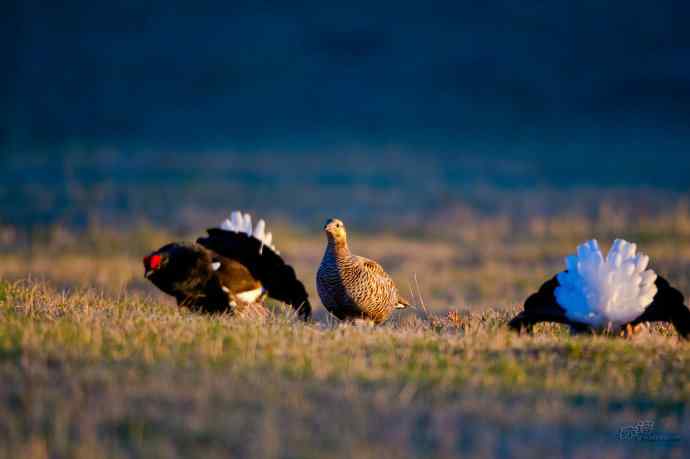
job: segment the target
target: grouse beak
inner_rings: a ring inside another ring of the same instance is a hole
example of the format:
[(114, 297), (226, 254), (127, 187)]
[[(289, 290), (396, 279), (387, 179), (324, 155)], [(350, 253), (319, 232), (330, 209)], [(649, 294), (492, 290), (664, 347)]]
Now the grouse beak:
[(335, 221), (335, 219), (333, 218), (331, 218), (327, 220), (323, 228), (324, 231), (327, 231), (330, 225), (334, 223)]
[(151, 265), (151, 260), (152, 256), (148, 255), (143, 258), (143, 262), (145, 269), (145, 275), (144, 273), (145, 278), (148, 278), (153, 274), (154, 270)]

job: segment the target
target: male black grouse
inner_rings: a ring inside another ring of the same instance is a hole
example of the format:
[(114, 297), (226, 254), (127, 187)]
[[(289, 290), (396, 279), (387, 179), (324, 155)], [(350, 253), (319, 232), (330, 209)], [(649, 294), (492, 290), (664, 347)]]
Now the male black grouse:
[(645, 322), (671, 322), (681, 337), (690, 338), (690, 311), (684, 303), (683, 295), (652, 270), (648, 269), (649, 257), (637, 251), (637, 245), (623, 240), (616, 240), (605, 259), (595, 239), (578, 246), (576, 254), (566, 257), (566, 269), (542, 285), (538, 292), (528, 298), (522, 311), (510, 321), (509, 327), (516, 330), (527, 329), (540, 322), (551, 322), (567, 324), (574, 331), (608, 331), (630, 336)]
[(272, 234), (266, 232), (265, 222), (261, 219), (253, 228), (250, 215), (235, 211), (229, 220), (225, 220), (220, 227), (207, 230), (208, 236), (200, 238), (195, 243), (183, 242), (170, 243), (144, 257), (145, 277), (164, 292), (176, 298), (178, 305), (202, 312), (240, 312), (245, 305), (260, 303), (268, 296), (292, 306), (304, 320), (308, 319), (312, 309), (304, 285), (297, 279), (294, 269), (286, 264), (272, 243)]

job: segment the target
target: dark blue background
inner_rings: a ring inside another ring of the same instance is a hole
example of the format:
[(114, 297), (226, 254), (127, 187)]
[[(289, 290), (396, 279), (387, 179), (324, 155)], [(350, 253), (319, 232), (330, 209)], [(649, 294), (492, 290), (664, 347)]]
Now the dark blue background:
[[(178, 183), (198, 191), (194, 180), (243, 187), (292, 188), (305, 183), (312, 188), (368, 186), (407, 193), (414, 182), (397, 178), (418, 172), (417, 181), (439, 183), (443, 195), (461, 193), (479, 183), (500, 187), (639, 186), (686, 192), (690, 163), (690, 1), (535, 1), (427, 2), (348, 2), (326, 6), (324, 2), (183, 2), (179, 1), (51, 2), (28, 0), (3, 3), (0, 28), (4, 50), (0, 117), (1, 179), (0, 208), (8, 209), (20, 195), (27, 214), (37, 205), (36, 193), (70, 196), (68, 181), (91, 192), (93, 185), (117, 194), (122, 187)], [(289, 154), (295, 160), (275, 166), (270, 159)], [(260, 162), (252, 164), (246, 156), (259, 153)], [(195, 162), (201, 152), (206, 163)]]

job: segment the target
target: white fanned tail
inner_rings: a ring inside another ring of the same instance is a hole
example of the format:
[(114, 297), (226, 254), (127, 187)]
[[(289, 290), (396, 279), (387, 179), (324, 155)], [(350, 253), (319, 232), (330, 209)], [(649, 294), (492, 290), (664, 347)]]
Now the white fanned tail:
[(577, 253), (566, 258), (567, 271), (560, 273), (558, 279), (560, 286), (556, 288), (555, 295), (558, 302), (565, 310), (567, 317), (571, 320), (587, 324), (599, 329), (611, 328), (615, 330), (640, 316), (652, 302), (657, 292), (655, 283), (657, 276), (653, 270), (647, 268), (650, 259), (647, 255), (637, 252), (637, 245), (621, 239), (616, 239), (605, 260), (596, 240), (591, 240), (577, 247)]
[(262, 245), (271, 248), (274, 252), (279, 253), (273, 243), (272, 233), (266, 231), (266, 222), (262, 219), (257, 222), (255, 226), (252, 225), (252, 219), (250, 214), (246, 213), (244, 214), (240, 211), (233, 211), (231, 214), (230, 219), (227, 219), (221, 223), (220, 228), (223, 230), (239, 233), (244, 233), (260, 241)]

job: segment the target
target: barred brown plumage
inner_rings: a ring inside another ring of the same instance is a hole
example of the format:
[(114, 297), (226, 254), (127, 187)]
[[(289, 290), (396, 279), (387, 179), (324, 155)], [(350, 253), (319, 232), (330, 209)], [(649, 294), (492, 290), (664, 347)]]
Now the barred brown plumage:
[(329, 219), (324, 227), (328, 242), (316, 279), (318, 293), (325, 308), (340, 320), (352, 320), (359, 319), (370, 320), (377, 324), (381, 323), (388, 319), (393, 309), (409, 306), (408, 302), (401, 297), (393, 281), (376, 261), (351, 254), (347, 241), (347, 235), (344, 224), (339, 219)]

